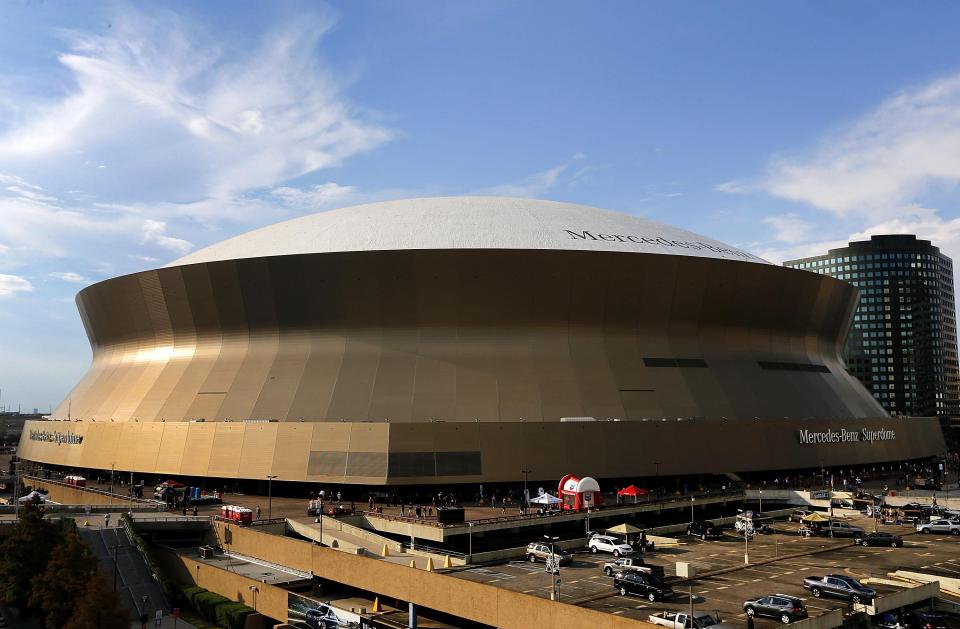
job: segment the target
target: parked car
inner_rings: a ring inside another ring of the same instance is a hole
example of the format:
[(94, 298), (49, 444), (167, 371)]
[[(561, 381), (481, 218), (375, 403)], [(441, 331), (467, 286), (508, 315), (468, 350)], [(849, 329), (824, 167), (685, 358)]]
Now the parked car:
[(904, 624), (910, 629), (950, 629), (952, 626), (944, 614), (927, 610), (919, 609), (908, 611), (904, 616)]
[(777, 619), (785, 624), (808, 617), (807, 611), (801, 599), (796, 597), (782, 594), (775, 594), (745, 601), (742, 607), (748, 616), (763, 616)]
[(803, 584), (804, 589), (810, 590), (814, 597), (830, 596), (847, 599), (854, 603), (868, 602), (874, 599), (877, 595), (876, 591), (861, 584), (850, 576), (832, 574), (824, 577), (813, 576), (805, 578)]
[(645, 564), (641, 556), (630, 558), (622, 558), (604, 563), (603, 570), (608, 577), (618, 572), (642, 572), (662, 578), (664, 575), (664, 570), (662, 566)]
[[(652, 614), (648, 617), (648, 621), (652, 624), (660, 625), (673, 629), (691, 629), (691, 624), (688, 620), (688, 614), (683, 612), (673, 612), (665, 611)], [(732, 625), (719, 621), (709, 614), (694, 612), (693, 617), (692, 629), (703, 629), (710, 627), (713, 629), (732, 629)]]
[(849, 524), (848, 522), (833, 520), (831, 521), (822, 523), (818, 529), (819, 535), (833, 537), (853, 537), (862, 536), (866, 533), (863, 528)]
[(693, 521), (687, 527), (687, 535), (692, 536), (699, 537), (703, 540), (710, 539), (717, 539), (723, 536), (722, 528), (713, 524), (715, 523), (708, 521)]
[(307, 610), (305, 614), (305, 624), (312, 629), (337, 629), (338, 627), (345, 626), (337, 615), (332, 606), (325, 604), (319, 604), (317, 608)]
[(592, 553), (601, 552), (605, 552), (613, 554), (616, 558), (622, 555), (633, 555), (634, 549), (629, 545), (615, 537), (606, 535), (595, 535), (588, 541), (588, 547)]
[[(532, 542), (526, 546), (526, 553), (527, 557), (530, 562), (542, 561), (546, 562), (551, 553), (551, 549), (549, 545), (538, 542)], [(571, 554), (558, 548), (554, 548), (554, 552), (561, 567), (570, 564), (573, 558)]]
[(674, 594), (671, 587), (659, 579), (650, 575), (636, 572), (619, 572), (614, 575), (613, 586), (623, 597), (629, 594), (641, 596), (652, 602), (668, 598)]
[(800, 509), (792, 512), (789, 518), (790, 522), (802, 522), (804, 518), (808, 516), (813, 514), (813, 511)]
[(885, 532), (874, 532), (863, 535), (854, 537), (854, 543), (863, 546), (878, 546), (903, 547), (903, 540), (901, 536)]
[(935, 519), (925, 523), (920, 523), (916, 525), (916, 530), (922, 534), (941, 533), (948, 533), (952, 535), (960, 535), (960, 523), (944, 519)]

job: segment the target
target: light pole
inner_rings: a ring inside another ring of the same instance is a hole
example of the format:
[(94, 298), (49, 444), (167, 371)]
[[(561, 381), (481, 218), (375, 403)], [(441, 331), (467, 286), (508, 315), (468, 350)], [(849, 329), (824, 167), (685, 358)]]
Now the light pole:
[(272, 520), (272, 480), (278, 477), (276, 475), (267, 475), (268, 483), (268, 520)]
[(472, 563), (472, 530), (474, 525), (473, 521), (469, 521), (468, 524), (469, 533), (468, 550), (468, 559), (467, 564)]
[(110, 492), (109, 503), (112, 507), (112, 501), (114, 490), (114, 480), (115, 464), (112, 463), (111, 466), (110, 488)]
[(551, 600), (559, 601), (559, 564), (557, 560), (554, 548), (554, 543), (560, 538), (557, 536), (543, 535), (544, 539), (550, 542), (551, 556), (548, 565), (548, 570), (551, 580)]
[(691, 495), (691, 525), (694, 521), (694, 509), (695, 497)]
[(255, 613), (257, 609), (257, 593), (260, 591), (256, 585), (251, 585), (247, 588), (251, 591), (253, 600), (253, 604), (252, 606)]
[(13, 461), (15, 477), (14, 499), (15, 515), (15, 521), (19, 522), (19, 508), (20, 470), (21, 461), (19, 460)]
[(752, 524), (752, 512), (747, 511), (738, 516), (742, 518), (743, 522), (742, 530), (745, 542), (745, 553), (744, 557), (745, 565), (749, 565), (749, 559), (748, 544), (750, 531), (750, 527)]
[(660, 475), (660, 471), (661, 461), (653, 461), (656, 468), (656, 487), (657, 497), (659, 497), (660, 491), (660, 481), (659, 479)]
[(531, 472), (531, 470), (522, 469), (521, 472), (524, 476), (524, 514), (529, 506), (529, 496), (527, 484), (528, 482), (528, 476)]
[(762, 513), (763, 511), (762, 508), (762, 496), (763, 492), (762, 489), (759, 489), (759, 513), (763, 514)]

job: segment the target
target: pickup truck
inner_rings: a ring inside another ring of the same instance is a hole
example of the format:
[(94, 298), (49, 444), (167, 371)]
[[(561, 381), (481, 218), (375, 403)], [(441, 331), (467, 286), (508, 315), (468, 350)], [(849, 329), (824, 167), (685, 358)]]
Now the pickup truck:
[(644, 564), (643, 559), (639, 557), (634, 558), (622, 558), (612, 561), (604, 563), (603, 572), (608, 576), (612, 576), (619, 572), (626, 572), (630, 571), (647, 573), (662, 578), (664, 575), (664, 570), (662, 566)]
[(733, 629), (733, 625), (725, 623), (719, 622), (710, 614), (693, 612), (693, 626), (689, 621), (688, 614), (683, 612), (678, 613), (665, 611), (649, 615), (648, 619), (650, 623), (672, 628), (673, 629), (703, 629), (707, 627), (712, 627), (715, 629)]
[(947, 533), (953, 535), (960, 535), (960, 521), (943, 519), (934, 519), (929, 522), (917, 524), (916, 529), (920, 534), (943, 533)]
[(876, 591), (861, 584), (856, 580), (848, 576), (832, 574), (824, 577), (814, 576), (805, 578), (803, 584), (804, 589), (809, 590), (814, 597), (829, 596), (846, 599), (854, 603), (867, 603), (873, 600), (877, 595)]

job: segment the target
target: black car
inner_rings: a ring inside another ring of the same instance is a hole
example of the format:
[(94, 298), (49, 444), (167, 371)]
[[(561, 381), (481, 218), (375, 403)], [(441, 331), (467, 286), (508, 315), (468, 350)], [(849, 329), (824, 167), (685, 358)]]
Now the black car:
[(803, 602), (797, 597), (781, 594), (774, 594), (751, 600), (745, 601), (742, 607), (748, 616), (763, 616), (778, 619), (785, 624), (798, 620), (806, 618), (808, 614)]
[(865, 535), (855, 536), (854, 543), (863, 546), (878, 546), (903, 547), (903, 541), (901, 536), (885, 532), (874, 532)]
[(721, 527), (715, 525), (709, 521), (696, 521), (690, 523), (687, 528), (687, 535), (692, 536), (699, 537), (704, 540), (709, 539), (716, 539), (722, 537), (723, 533)]
[(339, 617), (331, 606), (325, 604), (321, 604), (316, 608), (305, 611), (305, 619), (306, 625), (312, 629), (337, 629), (341, 624)]
[(671, 587), (655, 577), (646, 574), (634, 572), (620, 572), (615, 574), (613, 582), (614, 587), (622, 595), (632, 594), (644, 597), (652, 602), (672, 596), (674, 593)]
[(951, 626), (945, 616), (940, 613), (917, 609), (907, 612), (904, 616), (904, 624), (910, 629), (949, 629)]

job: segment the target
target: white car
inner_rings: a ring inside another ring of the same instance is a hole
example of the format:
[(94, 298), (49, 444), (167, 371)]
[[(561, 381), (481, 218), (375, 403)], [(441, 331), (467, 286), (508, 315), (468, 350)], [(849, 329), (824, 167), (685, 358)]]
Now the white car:
[(632, 555), (634, 552), (633, 548), (616, 537), (604, 535), (595, 535), (588, 541), (588, 546), (591, 552), (605, 552), (613, 554), (616, 558), (622, 555)]

